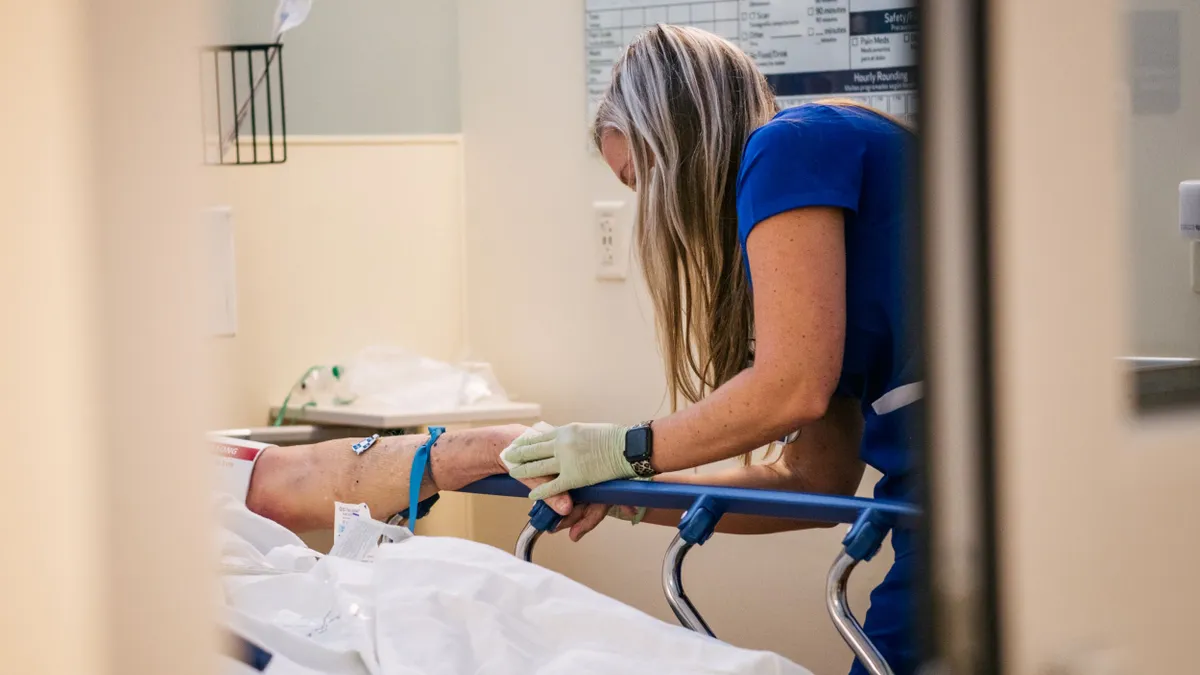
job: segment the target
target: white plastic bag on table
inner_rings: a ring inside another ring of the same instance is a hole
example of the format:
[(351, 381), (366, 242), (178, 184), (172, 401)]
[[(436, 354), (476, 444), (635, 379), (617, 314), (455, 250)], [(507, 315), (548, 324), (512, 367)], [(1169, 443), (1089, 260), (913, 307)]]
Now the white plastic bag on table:
[(414, 412), (449, 410), (482, 403), (508, 401), (507, 396), (485, 364), (468, 364), (458, 367), (420, 355), (398, 347), (380, 347), (365, 348), (346, 365), (343, 385), (348, 394), (354, 397), (356, 405), (367, 408), (397, 409)]

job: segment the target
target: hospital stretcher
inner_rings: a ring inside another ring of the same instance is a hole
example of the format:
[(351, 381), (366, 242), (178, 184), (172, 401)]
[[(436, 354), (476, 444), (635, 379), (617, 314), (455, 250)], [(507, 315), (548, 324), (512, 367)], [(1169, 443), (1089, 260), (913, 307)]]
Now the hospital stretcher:
[[(871, 675), (892, 675), (893, 671), (863, 631), (847, 605), (846, 590), (849, 577), (859, 563), (871, 560), (892, 528), (915, 528), (920, 512), (912, 505), (881, 500), (803, 493), (686, 484), (619, 480), (570, 491), (575, 502), (666, 509), (684, 511), (677, 532), (664, 557), (661, 578), (666, 599), (681, 624), (695, 632), (716, 637), (682, 588), (682, 567), (685, 556), (694, 546), (704, 544), (714, 532), (721, 517), (726, 514), (754, 515), (852, 526), (842, 540), (843, 547), (831, 565), (826, 582), (826, 606), (835, 628)], [(223, 431), (215, 435), (225, 438), (251, 440), (267, 446), (319, 441), (317, 428), (304, 426)], [(530, 519), (517, 538), (515, 556), (530, 563), (538, 537), (556, 527), (562, 518), (543, 502), (536, 502), (530, 512)], [(458, 492), (511, 497), (528, 498), (529, 488), (507, 476), (493, 476), (463, 487)], [(331, 437), (347, 435), (339, 429)]]
[[(683, 590), (682, 577), (683, 558), (695, 546), (704, 544), (713, 534), (720, 518), (727, 513), (851, 525), (826, 579), (826, 606), (834, 625), (851, 650), (872, 675), (892, 675), (892, 669), (866, 635), (848, 605), (846, 595), (847, 582), (854, 568), (861, 562), (870, 560), (878, 551), (890, 529), (914, 527), (920, 512), (909, 504), (862, 498), (700, 485), (619, 480), (571, 491), (575, 502), (679, 510), (684, 511), (676, 535), (664, 557), (661, 579), (666, 599), (681, 624), (694, 631), (716, 637)], [(529, 562), (539, 536), (555, 528), (562, 518), (543, 502), (536, 502), (530, 512), (530, 519), (518, 537), (514, 554)], [(528, 487), (507, 476), (493, 476), (464, 487), (459, 492), (528, 498)]]

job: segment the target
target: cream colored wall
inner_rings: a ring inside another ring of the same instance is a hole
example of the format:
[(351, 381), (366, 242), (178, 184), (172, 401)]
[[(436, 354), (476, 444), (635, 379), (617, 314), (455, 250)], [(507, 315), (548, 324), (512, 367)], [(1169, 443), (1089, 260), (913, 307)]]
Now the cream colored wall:
[[(0, 564), (0, 672), (53, 675), (172, 673), (198, 675), (214, 672), (217, 640), (209, 516), (208, 460), (201, 451), (199, 415), (204, 387), (196, 328), (193, 239), (186, 225), (194, 217), (199, 119), (195, 58), (204, 8), (199, 1), (7, 0), (0, 2), (0, 89), (9, 93), (0, 109), (0, 126), (7, 134), (0, 175), (0, 380), (6, 385), (0, 412), (4, 469), (0, 474), (0, 503), (6, 516), (0, 535), (7, 545)], [(182, 522), (191, 534), (176, 535)]]
[(1127, 159), (1130, 172), (1130, 206), (1128, 218), (1122, 219), (1129, 231), (1133, 294), (1132, 329), (1134, 348), (1140, 354), (1200, 357), (1200, 296), (1190, 288), (1190, 245), (1180, 234), (1178, 224), (1178, 185), (1181, 181), (1200, 179), (1200, 127), (1195, 122), (1200, 111), (1200, 5), (1186, 0), (1124, 0), (1125, 10), (1172, 10), (1178, 12), (1180, 41), (1180, 108), (1173, 113), (1132, 115)]
[[(0, 311), (6, 319), (0, 324), (0, 377), (5, 382), (24, 382), (22, 394), (8, 388), (0, 418), (6, 430), (4, 457), (16, 470), (0, 471), (0, 504), (11, 513), (19, 513), (36, 503), (50, 522), (74, 522), (78, 527), (72, 542), (32, 518), (7, 518), (0, 534), (9, 544), (40, 552), (37, 556), (7, 555), (0, 564), (4, 604), (0, 642), (6, 669), (62, 675), (95, 670), (109, 648), (102, 622), (108, 618), (106, 572), (94, 565), (46, 564), (42, 560), (68, 560), (74, 548), (91, 549), (104, 543), (100, 531), (106, 524), (98, 443), (79, 440), (96, 438), (101, 414), (92, 412), (96, 362), (93, 343), (100, 321), (85, 310), (95, 302), (96, 260), (88, 240), (95, 236), (88, 157), (82, 150), (90, 140), (84, 113), (88, 30), (80, 3), (60, 0), (35, 4), (0, 2), (0, 85), (24, 91), (24, 106), (0, 106), (0, 123), (13, 134), (9, 160), (0, 171), (0, 273)], [(24, 55), (43, 48), (49, 58), (23, 63)], [(44, 451), (23, 455), (19, 449), (39, 444)], [(18, 156), (30, 159), (25, 167), (10, 160)], [(74, 650), (61, 646), (72, 635)], [(79, 413), (61, 416), (63, 406)]]
[[(1200, 419), (1195, 415), (1134, 421), (1129, 413), (1123, 373), (1111, 364), (1125, 346), (1124, 330), (1131, 315), (1124, 304), (1128, 256), (1124, 157), (1117, 149), (1128, 122), (1115, 106), (1100, 106), (1084, 116), (1045, 112), (1075, 110), (1112, 85), (1111, 74), (1123, 66), (1118, 37), (1125, 25), (1118, 0), (1012, 0), (991, 5), (994, 114), (993, 215), (996, 305), (998, 507), (1004, 671), (1014, 673), (1195, 673), (1194, 646), (1200, 587), (1195, 581), (1195, 561), (1200, 553), (1200, 528), (1193, 517), (1200, 485)], [(1062, 25), (1097, 39), (1063, 41)], [(1088, 255), (1078, 257), (1080, 229), (1089, 230)]]
[[(350, 2), (317, 2), (305, 24), (287, 34), (285, 58), (288, 128), (296, 134), (378, 134), (453, 133), (459, 131), (457, 73), (456, 0), (414, 2), (391, 0), (354, 0)], [(216, 0), (215, 5), (226, 15), (213, 39), (216, 44), (267, 41), (278, 6), (277, 0)]]
[[(633, 199), (587, 148), (581, 4), (541, 0), (520, 4), (476, 1), (460, 3), (461, 99), (465, 144), (467, 255), (471, 278), (468, 290), (473, 356), (493, 362), (503, 383), (542, 404), (547, 421), (638, 421), (663, 412), (664, 380), (654, 340), (650, 307), (638, 282), (598, 282), (594, 277), (591, 202), (604, 199)], [(720, 636), (736, 644), (778, 650), (822, 675), (847, 671), (851, 657), (830, 626), (821, 601), (824, 578), (841, 533), (840, 529), (760, 538), (717, 537), (692, 555), (685, 574), (689, 593)], [(608, 523), (575, 546), (559, 536), (539, 543), (538, 561), (664, 619), (674, 621), (659, 588), (659, 566), (672, 529)], [(528, 505), (509, 500), (480, 499), (475, 510), (475, 537), (510, 549)], [(860, 572), (853, 591), (855, 608), (866, 607), (866, 590), (881, 577), (888, 560), (882, 559)]]
[(461, 161), (462, 145), (459, 136), (290, 137), (288, 162), (276, 166), (211, 167), (212, 204), (233, 206), (237, 263), (238, 329), (236, 337), (211, 341), (220, 387), (219, 408), (212, 425), (223, 427), (264, 424), (269, 404), (278, 403), (308, 366), (348, 358), (364, 345), (399, 344), (438, 359), (459, 359), (464, 348)]

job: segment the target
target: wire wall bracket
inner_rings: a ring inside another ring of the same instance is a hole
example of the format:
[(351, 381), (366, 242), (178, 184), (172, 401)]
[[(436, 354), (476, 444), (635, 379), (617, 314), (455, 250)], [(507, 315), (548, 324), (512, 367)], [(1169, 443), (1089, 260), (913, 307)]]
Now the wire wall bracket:
[(200, 55), (200, 72), (202, 92), (203, 155), (207, 165), (248, 165), (279, 164), (287, 161), (287, 132), (282, 43), (264, 43), (212, 46), (204, 48)]

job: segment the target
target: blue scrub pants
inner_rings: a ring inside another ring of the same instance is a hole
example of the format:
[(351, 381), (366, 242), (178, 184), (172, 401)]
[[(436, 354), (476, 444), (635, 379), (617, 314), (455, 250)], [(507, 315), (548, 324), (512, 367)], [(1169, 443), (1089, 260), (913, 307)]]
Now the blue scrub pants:
[[(897, 675), (914, 675), (919, 664), (919, 657), (913, 623), (915, 610), (913, 592), (915, 553), (911, 545), (897, 546), (895, 562), (883, 581), (871, 594), (871, 604), (862, 628)], [(868, 671), (856, 659), (849, 675), (868, 675)], [(906, 541), (912, 538), (909, 534), (898, 538)]]

